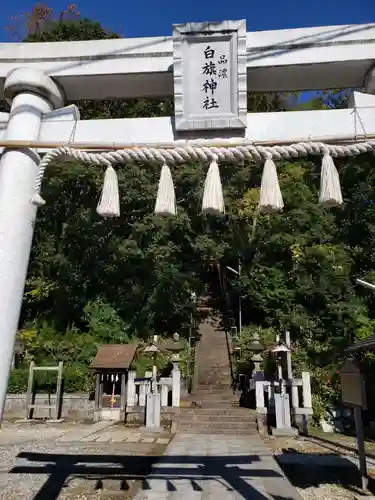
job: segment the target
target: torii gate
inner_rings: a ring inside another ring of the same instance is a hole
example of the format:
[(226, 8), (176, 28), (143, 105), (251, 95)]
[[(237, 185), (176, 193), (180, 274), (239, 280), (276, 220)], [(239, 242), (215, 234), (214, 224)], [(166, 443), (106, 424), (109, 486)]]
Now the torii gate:
[[(375, 80), (372, 69), (375, 63), (375, 24), (340, 26), (246, 33), (245, 23), (226, 21), (222, 23), (203, 23), (175, 26), (173, 37), (31, 44), (0, 44), (0, 98), (6, 98), (11, 105), (10, 114), (0, 112), (0, 423), (3, 412), (30, 251), (37, 208), (41, 203), (39, 192), (43, 169), (39, 169), (40, 155), (65, 145), (70, 147), (45, 156), (45, 164), (58, 154), (67, 154), (104, 165), (132, 159), (182, 163), (187, 159), (236, 160), (322, 154), (326, 157), (352, 155), (374, 150), (375, 121)], [(367, 94), (354, 93), (350, 109), (248, 114), (246, 108), (246, 91), (285, 91), (364, 87)], [(76, 106), (63, 107), (68, 100), (91, 99), (165, 97), (175, 93), (175, 118), (146, 118), (80, 121)], [(282, 204), (278, 187), (276, 171), (272, 165), (265, 180), (264, 193), (275, 200), (269, 204)], [(111, 151), (125, 147), (119, 154), (105, 153), (98, 156), (76, 151), (83, 150)], [(329, 182), (338, 183), (333, 164), (327, 169)], [(110, 179), (107, 202), (116, 197), (116, 189)], [(206, 199), (207, 204), (223, 204), (216, 191), (216, 200)], [(167, 170), (165, 180), (171, 196), (170, 175)], [(214, 167), (214, 179), (217, 189), (218, 169)], [(203, 65), (213, 62), (215, 54), (215, 68)], [(222, 80), (212, 80), (212, 76), (219, 77), (219, 69)], [(206, 182), (209, 191), (211, 177)], [(173, 195), (166, 203), (173, 203)], [(216, 109), (220, 100), (222, 109)]]

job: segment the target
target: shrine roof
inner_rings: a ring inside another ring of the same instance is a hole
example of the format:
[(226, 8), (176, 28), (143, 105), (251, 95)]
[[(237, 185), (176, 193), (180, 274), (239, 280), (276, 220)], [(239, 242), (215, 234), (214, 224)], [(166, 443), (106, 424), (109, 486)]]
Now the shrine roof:
[(134, 359), (139, 344), (110, 344), (108, 345), (103, 345), (99, 347), (95, 358), (90, 366), (91, 369), (102, 370), (128, 370)]
[(347, 347), (346, 352), (356, 352), (370, 350), (375, 350), (375, 335), (372, 335), (352, 345), (348, 348)]

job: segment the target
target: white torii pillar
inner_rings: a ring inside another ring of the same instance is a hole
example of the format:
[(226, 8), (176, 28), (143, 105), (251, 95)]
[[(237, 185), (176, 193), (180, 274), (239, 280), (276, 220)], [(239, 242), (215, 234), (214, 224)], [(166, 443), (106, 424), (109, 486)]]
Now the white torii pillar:
[[(0, 160), (0, 424), (2, 420), (13, 354), (16, 333), (18, 325), (33, 235), (36, 209), (30, 202), (34, 193), (36, 176), (39, 157), (36, 152), (26, 148), (5, 150)], [(7, 101), (12, 104), (6, 131), (6, 140), (37, 140), (39, 137), (43, 114), (63, 106), (64, 96), (62, 91), (51, 78), (41, 71), (28, 68), (17, 68), (8, 74), (5, 81), (4, 91)]]

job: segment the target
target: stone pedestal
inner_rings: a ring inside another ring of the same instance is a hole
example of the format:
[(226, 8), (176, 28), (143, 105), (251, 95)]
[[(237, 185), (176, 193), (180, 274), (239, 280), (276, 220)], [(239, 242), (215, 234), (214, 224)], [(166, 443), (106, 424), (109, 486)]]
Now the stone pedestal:
[(160, 415), (161, 399), (159, 393), (155, 392), (156, 393), (148, 393), (146, 399), (146, 429), (160, 429)]
[(119, 408), (100, 408), (94, 411), (94, 420), (95, 422), (100, 421), (116, 421), (120, 422), (125, 420), (125, 415), (124, 411)]
[(168, 397), (169, 389), (168, 385), (164, 384), (162, 385), (161, 386), (161, 406), (163, 407), (167, 407), (168, 405)]
[(127, 408), (132, 407), (136, 405), (136, 390), (135, 381), (136, 375), (135, 371), (131, 370), (128, 372), (127, 387), (127, 391), (126, 404)]
[(175, 407), (179, 407), (180, 405), (180, 391), (181, 377), (179, 365), (179, 361), (177, 357), (176, 356), (173, 360), (172, 381), (172, 406)]
[(277, 436), (282, 436), (289, 435), (293, 436), (298, 434), (298, 429), (291, 427), (290, 407), (288, 394), (275, 394), (274, 397), (275, 404), (276, 426), (276, 430), (274, 427), (272, 430), (272, 435)]

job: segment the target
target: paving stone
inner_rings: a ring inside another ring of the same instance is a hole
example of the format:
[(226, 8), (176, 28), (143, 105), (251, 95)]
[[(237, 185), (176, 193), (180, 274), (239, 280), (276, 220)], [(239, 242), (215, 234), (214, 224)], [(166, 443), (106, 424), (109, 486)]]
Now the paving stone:
[(110, 432), (105, 432), (107, 433), (99, 434), (96, 440), (94, 441), (99, 442), (111, 442), (112, 440), (112, 436)]
[(78, 426), (65, 434), (58, 440), (61, 442), (73, 442), (85, 440), (85, 438), (107, 428), (114, 424), (110, 422), (98, 422), (91, 425), (82, 426)]
[(151, 437), (148, 437), (141, 439), (141, 442), (144, 443), (153, 443), (155, 440), (155, 438)]
[(91, 435), (86, 436), (79, 440), (79, 442), (86, 442), (91, 443), (96, 441), (99, 436), (99, 434), (95, 433), (93, 434), (89, 434)]
[(134, 436), (129, 436), (129, 438), (128, 436), (124, 442), (131, 443), (136, 443), (140, 441), (140, 437)]
[(111, 436), (111, 442), (116, 443), (120, 443), (124, 442), (127, 438), (127, 436), (122, 433), (118, 433), (120, 434), (115, 434)]
[(158, 438), (156, 442), (159, 444), (168, 444), (170, 440), (169, 438)]
[[(182, 498), (186, 500), (237, 500), (246, 499), (263, 500), (275, 498), (279, 496), (293, 500), (301, 500), (299, 493), (290, 483), (283, 473), (275, 460), (269, 453), (259, 436), (246, 437), (242, 436), (238, 437), (230, 435), (176, 435), (169, 444), (163, 457), (153, 468), (148, 478), (149, 489), (140, 490), (134, 500), (177, 500)], [(254, 453), (255, 448), (259, 453)]]

